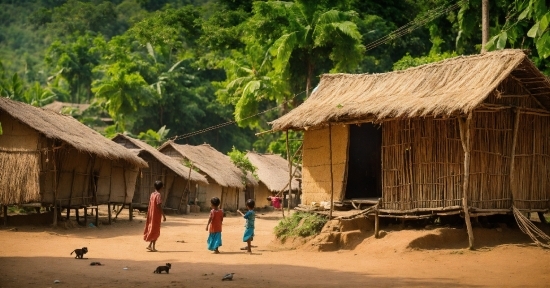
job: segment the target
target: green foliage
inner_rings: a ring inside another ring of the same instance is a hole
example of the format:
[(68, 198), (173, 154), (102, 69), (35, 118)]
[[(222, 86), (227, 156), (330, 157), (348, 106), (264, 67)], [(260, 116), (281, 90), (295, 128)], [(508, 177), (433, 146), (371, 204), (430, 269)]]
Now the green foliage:
[[(280, 132), (275, 134), (276, 138), (270, 141), (267, 151), (271, 152), (269, 153), (280, 154), (283, 158), (287, 159), (286, 142), (286, 132)], [(303, 139), (303, 132), (299, 131), (288, 131), (289, 137), (288, 135), (289, 141), (289, 148), (292, 156), (295, 152), (301, 146)], [(293, 159), (293, 162), (297, 162), (300, 163), (302, 159)]]
[(393, 67), (394, 71), (402, 70), (414, 67), (439, 61), (457, 56), (456, 52), (446, 52), (439, 54), (431, 54), (427, 56), (417, 57), (413, 57), (409, 54), (405, 55), (403, 58), (396, 62), (395, 62)]
[(276, 227), (274, 228), (274, 232), (277, 238), (284, 242), (288, 237), (304, 237), (313, 236), (319, 234), (323, 227), (326, 223), (329, 220), (324, 216), (312, 213), (296, 212), (280, 221)]
[[(227, 153), (234, 165), (236, 166), (242, 171), (243, 175), (247, 175), (249, 172), (254, 178), (258, 179), (258, 177), (256, 173), (257, 168), (251, 163), (247, 157), (245, 152), (242, 152), (238, 150), (233, 146), (232, 151), (231, 151)], [(242, 181), (245, 186), (247, 181), (246, 176), (243, 176)]]
[(140, 132), (137, 138), (144, 141), (145, 142), (154, 147), (158, 147), (159, 146), (166, 141), (168, 133), (169, 133), (170, 129), (166, 129), (166, 126), (162, 126), (158, 131), (153, 131), (155, 130), (150, 129), (145, 132)]

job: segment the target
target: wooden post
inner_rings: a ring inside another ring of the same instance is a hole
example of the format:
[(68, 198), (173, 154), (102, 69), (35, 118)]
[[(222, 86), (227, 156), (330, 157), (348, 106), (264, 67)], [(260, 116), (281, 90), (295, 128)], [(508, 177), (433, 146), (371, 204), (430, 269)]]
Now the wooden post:
[(108, 204), (107, 202), (108, 208), (108, 224), (111, 225), (111, 220), (112, 222), (111, 216), (112, 218), (111, 206), (111, 202), (112, 186), (113, 168), (112, 164), (113, 164), (111, 160), (110, 162), (110, 166), (109, 183), (109, 187)]
[(329, 215), (329, 219), (332, 219), (332, 217), (334, 206), (334, 186), (332, 166), (333, 166), (332, 159), (332, 139), (331, 128), (331, 124), (330, 122), (328, 127), (329, 129), (329, 165), (330, 173), (331, 191), (330, 208)]
[(469, 249), (474, 249), (474, 237), (472, 228), (471, 224), (467, 198), (469, 185), (469, 181), (471, 150), (471, 134), (470, 127), (472, 120), (472, 112), (469, 112), (466, 121), (459, 117), (458, 120), (459, 120), (461, 140), (464, 151), (464, 171), (463, 194), (462, 203), (469, 240)]
[(379, 198), (378, 202), (378, 206), (375, 210), (375, 238), (379, 238), (379, 226), (380, 228), (379, 221), (379, 209), (381, 201), (381, 198)]
[(521, 110), (517, 109), (515, 109), (514, 123), (513, 132), (512, 145), (510, 155), (510, 173), (509, 177), (510, 181), (510, 188), (512, 207), (514, 203), (513, 201), (514, 197), (514, 195), (517, 191), (516, 192), (515, 181), (515, 153), (517, 142), (517, 138), (519, 126), (519, 122), (521, 117)]
[(133, 219), (133, 204), (130, 200), (129, 207), (129, 221), (132, 221)]
[[(289, 174), (288, 191), (289, 198), (288, 201), (288, 210), (290, 216), (290, 209), (292, 201), (292, 188), (291, 184), (292, 180), (292, 162), (291, 158), (290, 153), (288, 130), (286, 130), (286, 142), (287, 158), (289, 170)], [(284, 195), (284, 190), (283, 192), (283, 197)]]
[(111, 209), (111, 202), (108, 202), (108, 222), (110, 226), (111, 223), (112, 212)]
[(87, 226), (87, 215), (88, 217), (87, 212), (87, 206), (84, 206), (84, 226)]
[(73, 169), (72, 173), (70, 193), (68, 201), (67, 212), (67, 220), (70, 220), (70, 212), (72, 201), (72, 197), (74, 189), (73, 188), (74, 185), (75, 169)]
[(489, 0), (482, 0), (482, 44), (481, 53), (483, 53), (487, 51), (486, 49), (486, 45), (489, 39)]
[(3, 216), (4, 226), (7, 226), (8, 224), (8, 207), (7, 205), (3, 205)]
[(55, 143), (53, 143), (52, 146), (52, 158), (54, 169), (53, 181), (54, 191), (53, 203), (54, 207), (53, 224), (54, 227), (57, 227), (57, 223), (58, 219), (57, 218), (58, 214), (57, 201), (57, 175), (56, 158)]

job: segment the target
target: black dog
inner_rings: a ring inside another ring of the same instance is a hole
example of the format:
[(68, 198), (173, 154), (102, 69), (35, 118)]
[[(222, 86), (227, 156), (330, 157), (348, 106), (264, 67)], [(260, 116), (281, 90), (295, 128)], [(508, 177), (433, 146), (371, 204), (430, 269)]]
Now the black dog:
[(83, 247), (82, 249), (76, 249), (72, 251), (70, 255), (73, 255), (71, 254), (75, 253), (75, 259), (83, 259), (83, 255), (87, 253), (88, 251), (87, 247)]
[(171, 265), (172, 264), (168, 263), (167, 262), (165, 266), (158, 266), (154, 272), (152, 273), (156, 273), (160, 274), (162, 271), (166, 271), (167, 274), (169, 274), (169, 270), (171, 269)]

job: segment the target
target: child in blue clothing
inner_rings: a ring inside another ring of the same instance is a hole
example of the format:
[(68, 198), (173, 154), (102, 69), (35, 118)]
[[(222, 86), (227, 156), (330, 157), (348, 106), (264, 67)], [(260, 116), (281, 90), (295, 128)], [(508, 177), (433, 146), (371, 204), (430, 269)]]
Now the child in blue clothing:
[(253, 241), (254, 233), (255, 213), (253, 209), (254, 209), (255, 205), (255, 201), (249, 198), (246, 202), (246, 206), (248, 210), (244, 215), (240, 210), (236, 210), (246, 219), (243, 241), (247, 243), (247, 247), (240, 248), (243, 250), (247, 250), (247, 252), (251, 253), (251, 242)]

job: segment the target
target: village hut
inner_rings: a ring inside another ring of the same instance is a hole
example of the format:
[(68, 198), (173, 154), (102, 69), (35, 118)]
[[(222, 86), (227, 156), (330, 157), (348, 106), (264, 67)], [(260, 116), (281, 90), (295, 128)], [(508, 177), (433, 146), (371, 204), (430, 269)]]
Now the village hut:
[[(69, 116), (65, 116), (57, 113), (5, 98), (0, 97), (0, 121), (3, 133), (0, 137), (0, 203), (7, 205), (31, 203), (39, 203), (44, 206), (53, 206), (56, 211), (58, 207), (67, 208), (67, 217), (70, 210), (100, 204), (131, 203), (133, 197), (136, 178), (140, 168), (147, 167), (147, 163), (135, 155)], [(56, 212), (53, 221), (58, 221)]]
[[(255, 198), (257, 207), (271, 206), (271, 202), (267, 198), (275, 194), (281, 197), (288, 198), (289, 184), (289, 177), (290, 173), (288, 161), (277, 154), (262, 154), (251, 151), (248, 151), (246, 155), (252, 165), (256, 167), (256, 173), (258, 177), (258, 185), (254, 189)], [(300, 188), (300, 184), (297, 177), (300, 177), (300, 170), (296, 167), (293, 166), (292, 171), (295, 177), (292, 178), (291, 189), (293, 195), (292, 199), (295, 200)], [(295, 204), (290, 205), (294, 206)]]
[(164, 187), (161, 191), (164, 209), (168, 209), (179, 212), (185, 211), (189, 200), (189, 195), (195, 193), (199, 182), (200, 183), (207, 186), (208, 182), (204, 176), (190, 168), (184, 166), (182, 162), (162, 153), (155, 148), (144, 142), (122, 134), (118, 134), (112, 140), (128, 149), (148, 163), (148, 167), (142, 168), (136, 182), (135, 191), (130, 212), (134, 208), (143, 209), (148, 207), (150, 196), (153, 189), (153, 185), (155, 181), (160, 180), (164, 183)]
[(223, 154), (207, 144), (194, 146), (177, 144), (171, 140), (162, 145), (159, 149), (162, 153), (181, 160), (190, 162), (192, 166), (200, 171), (208, 180), (208, 184), (199, 183), (197, 194), (193, 198), (203, 211), (208, 211), (210, 208), (210, 199), (213, 197), (219, 197), (221, 201), (221, 208), (228, 210), (234, 210), (244, 207), (246, 181), (255, 181), (249, 177), (245, 176), (232, 162), (228, 156)]
[(90, 107), (90, 104), (71, 103), (58, 101), (53, 101), (53, 102), (43, 106), (44, 109), (50, 110), (59, 113), (66, 114), (62, 112), (64, 112), (68, 109), (72, 109), (76, 110), (77, 114), (81, 114)]
[(513, 207), (525, 212), (546, 212), (550, 206), (550, 141), (550, 83), (521, 50), (502, 50), (478, 55), (458, 57), (401, 71), (379, 74), (336, 74), (322, 75), (319, 86), (303, 104), (271, 123), (273, 130), (304, 130), (303, 151), (303, 202), (326, 201), (332, 198), (334, 202), (358, 199), (379, 199), (378, 212), (382, 216), (410, 218), (434, 215), (464, 214), (469, 228), (469, 217), (510, 212)]

